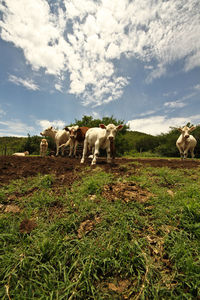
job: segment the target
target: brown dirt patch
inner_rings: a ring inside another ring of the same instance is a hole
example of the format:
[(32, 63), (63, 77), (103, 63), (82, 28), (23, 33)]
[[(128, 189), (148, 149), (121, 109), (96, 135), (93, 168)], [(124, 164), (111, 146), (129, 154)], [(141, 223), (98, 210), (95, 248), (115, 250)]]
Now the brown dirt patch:
[[(4, 156), (0, 156), (0, 185), (8, 184), (12, 180), (29, 177), (32, 176), (36, 176), (38, 173), (43, 174), (55, 174), (57, 183), (61, 185), (64, 184), (69, 185), (73, 183), (78, 177), (80, 171), (85, 169), (85, 166), (90, 166), (90, 160), (87, 160), (85, 164), (83, 165), (80, 164), (80, 159), (71, 158), (65, 157), (24, 157)], [(103, 169), (103, 170), (118, 174), (127, 174), (129, 169), (138, 168), (142, 166), (162, 167), (177, 168), (196, 168), (200, 167), (200, 160), (193, 160), (189, 159), (182, 161), (179, 159), (134, 159), (116, 158), (114, 162), (110, 164), (107, 164), (105, 158), (100, 158), (98, 161), (97, 166)]]
[(108, 283), (108, 289), (121, 294), (126, 291), (131, 284), (132, 283), (128, 280), (120, 280), (116, 283)]
[(143, 203), (147, 201), (152, 194), (146, 190), (145, 190), (140, 187), (135, 183), (131, 181), (132, 182), (121, 182), (113, 184), (106, 185), (102, 193), (102, 196), (107, 199), (111, 201), (114, 201), (120, 199), (127, 203), (131, 201), (135, 201)]
[(9, 205), (6, 205), (4, 212), (9, 213), (18, 213), (22, 210), (16, 205), (11, 205), (13, 204)]
[(82, 222), (79, 227), (77, 234), (79, 239), (80, 238), (81, 238), (90, 232), (94, 229), (95, 225), (101, 222), (101, 218), (98, 216), (94, 216), (96, 217), (92, 220), (88, 219)]
[(31, 233), (31, 231), (35, 229), (37, 227), (37, 223), (32, 219), (24, 219), (20, 224), (19, 229), (21, 233)]

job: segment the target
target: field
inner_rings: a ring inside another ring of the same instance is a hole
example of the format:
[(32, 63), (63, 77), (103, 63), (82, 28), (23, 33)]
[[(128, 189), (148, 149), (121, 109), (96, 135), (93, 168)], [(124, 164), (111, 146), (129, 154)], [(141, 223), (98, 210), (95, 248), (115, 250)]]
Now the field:
[(200, 299), (200, 190), (200, 161), (188, 159), (183, 161), (179, 159), (133, 159), (117, 158), (113, 164), (106, 164), (102, 157), (95, 167), (90, 167), (89, 161), (80, 166), (80, 160), (58, 157), (24, 157), (0, 156), (0, 247), (1, 251), (0, 268), (0, 299), (195, 299)]

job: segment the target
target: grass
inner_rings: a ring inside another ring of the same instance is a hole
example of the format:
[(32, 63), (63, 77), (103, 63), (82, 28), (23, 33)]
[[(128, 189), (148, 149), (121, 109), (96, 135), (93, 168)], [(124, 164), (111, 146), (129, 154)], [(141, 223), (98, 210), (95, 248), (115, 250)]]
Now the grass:
[[(139, 164), (137, 170), (130, 164), (119, 175), (103, 172), (100, 168), (83, 170), (82, 177), (70, 187), (54, 187), (55, 177), (51, 175), (38, 175), (37, 177), (13, 181), (7, 186), (2, 187), (0, 191), (1, 202), (3, 205), (0, 216), (0, 249), (1, 253), (0, 260), (0, 299), (180, 299), (198, 299), (200, 295), (200, 197), (199, 186), (200, 182), (199, 169), (178, 169), (143, 167)], [(119, 193), (120, 197), (112, 197), (114, 189), (120, 188), (122, 184), (133, 193), (137, 193), (128, 201), (124, 201), (123, 193)], [(19, 213), (6, 211), (6, 207), (12, 204), (20, 208)], [(149, 191), (148, 197), (142, 201), (137, 190)], [(24, 220), (32, 221), (34, 225), (30, 230), (22, 226)], [(108, 198), (104, 192), (106, 188), (110, 190)]]

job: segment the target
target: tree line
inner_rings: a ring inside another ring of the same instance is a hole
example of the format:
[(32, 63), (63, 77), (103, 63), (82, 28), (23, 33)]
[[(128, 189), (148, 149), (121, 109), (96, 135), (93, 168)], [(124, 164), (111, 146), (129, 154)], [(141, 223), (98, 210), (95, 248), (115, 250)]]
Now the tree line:
[[(121, 131), (116, 135), (115, 146), (116, 144), (116, 156), (126, 156), (130, 157), (139, 156), (146, 156), (153, 157), (151, 156), (172, 157), (179, 157), (179, 152), (176, 146), (176, 141), (180, 134), (177, 128), (171, 128), (169, 132), (155, 136), (136, 131), (130, 131), (128, 126), (125, 125)], [(35, 135), (31, 137), (29, 133), (27, 138), (8, 137), (0, 137), (0, 154), (5, 156), (5, 148), (6, 150), (6, 154), (10, 155), (15, 152), (20, 152), (29, 151), (30, 154), (35, 155), (39, 155), (39, 148), (40, 142), (43, 137)], [(82, 116), (84, 117), (80, 120), (75, 119), (74, 124), (65, 124), (68, 126), (77, 125), (81, 126), (94, 127), (98, 127), (102, 123), (106, 125), (110, 123), (117, 125), (124, 124), (124, 120), (118, 120), (112, 116), (113, 117), (104, 117), (101, 119), (95, 119), (91, 116)], [(197, 145), (195, 149), (195, 157), (200, 157), (200, 126), (197, 126), (195, 130), (191, 133), (197, 139)], [(55, 143), (51, 138), (47, 137), (48, 142), (49, 146), (48, 149), (49, 153), (55, 151)], [(186, 126), (192, 126), (189, 122)], [(186, 124), (182, 124), (182, 126)]]

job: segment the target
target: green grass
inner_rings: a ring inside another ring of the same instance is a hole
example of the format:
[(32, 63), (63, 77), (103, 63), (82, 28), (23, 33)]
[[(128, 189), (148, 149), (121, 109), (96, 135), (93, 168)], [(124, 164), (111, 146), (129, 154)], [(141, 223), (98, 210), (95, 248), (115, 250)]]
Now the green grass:
[[(124, 174), (119, 175), (103, 172), (100, 168), (92, 169), (86, 168), (82, 174), (82, 178), (78, 180), (70, 187), (54, 187), (55, 177), (51, 175), (38, 175), (37, 177), (14, 181), (0, 189), (0, 197), (3, 207), (0, 216), (0, 295), (1, 299), (179, 299), (197, 299), (200, 295), (200, 193), (199, 189), (200, 178), (198, 169), (177, 169), (143, 167), (137, 164), (137, 170), (129, 165), (124, 166)], [(104, 191), (106, 186), (111, 187), (110, 196), (113, 188), (129, 182), (134, 183), (139, 188), (149, 192), (149, 198), (142, 202), (138, 197), (127, 202), (121, 197), (110, 199), (106, 197)], [(20, 225), (24, 219), (34, 220), (37, 225), (30, 233), (20, 230)], [(4, 211), (8, 204), (17, 205), (21, 210), (17, 213)], [(80, 236), (80, 225), (89, 222), (90, 228), (86, 226)]]

